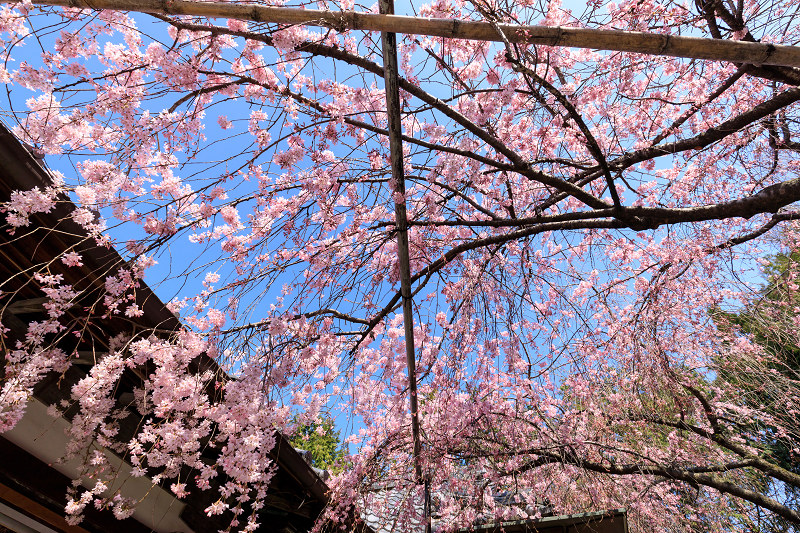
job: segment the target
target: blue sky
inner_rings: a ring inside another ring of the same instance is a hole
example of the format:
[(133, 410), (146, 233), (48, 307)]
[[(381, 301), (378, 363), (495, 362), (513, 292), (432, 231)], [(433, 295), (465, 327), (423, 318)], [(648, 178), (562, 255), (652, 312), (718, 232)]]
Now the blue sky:
[[(165, 302), (176, 296), (191, 296), (203, 289), (202, 281), (207, 271), (218, 271), (224, 281), (231, 273), (231, 264), (226, 262), (214, 262), (218, 255), (216, 251), (219, 244), (215, 242), (206, 252), (198, 254), (198, 245), (190, 245), (181, 239), (161, 251), (156, 257), (159, 264), (148, 271), (146, 280)], [(205, 134), (209, 142), (214, 142), (213, 153), (220, 154), (215, 164), (203, 164), (187, 161), (179, 173), (185, 178), (191, 177), (197, 171), (199, 178), (212, 177), (233, 172), (232, 164), (225, 161), (227, 154), (237, 153), (246, 137), (248, 107), (241, 101), (220, 101), (208, 109)], [(33, 64), (40, 63), (40, 53), (49, 49), (57, 33), (40, 36), (39, 41), (29, 40), (24, 47), (18, 47), (13, 51), (16, 62), (27, 61)], [(253, 296), (253, 318), (261, 317), (280, 292), (281, 279), (276, 283)], [(47, 156), (47, 164), (70, 177), (76, 176), (75, 164), (82, 156), (75, 155), (70, 157)], [(161, 23), (151, 24), (152, 18), (137, 14), (134, 19), (153, 36), (169, 45), (169, 40)], [(9, 86), (8, 96), (14, 109), (25, 109), (24, 101), (35, 94), (25, 89)], [(344, 436), (358, 430), (362, 423), (342, 413), (336, 421)], [(111, 234), (120, 242), (142, 234), (139, 229), (128, 225), (123, 228), (110, 228)], [(347, 79), (358, 74), (352, 66), (336, 63), (336, 75), (338, 79)], [(155, 113), (172, 105), (175, 101), (165, 99), (149, 101), (150, 110)], [(225, 131), (219, 126), (213, 113), (227, 116), (234, 124), (234, 129)], [(411, 2), (401, 2), (395, 7), (398, 14), (414, 14)], [(241, 182), (236, 191), (246, 195), (254, 191), (252, 183)], [(279, 139), (285, 133), (279, 123), (270, 131), (274, 139)], [(564, 4), (579, 14), (583, 5), (579, 2), (568, 2)], [(382, 86), (382, 79), (369, 75), (367, 82)], [(88, 63), (89, 70), (99, 70), (103, 68), (97, 61)], [(341, 154), (350, 149), (344, 145), (333, 147), (335, 153)], [(285, 273), (285, 280), (289, 281), (299, 274), (299, 270)], [(186, 266), (186, 257), (195, 257), (194, 266)], [(666, 167), (671, 163), (667, 157), (657, 161)], [(748, 270), (749, 274), (756, 281), (755, 270)], [(268, 50), (264, 53), (269, 56), (274, 53)], [(319, 70), (321, 76), (330, 74)], [(2, 105), (5, 111), (9, 106)]]

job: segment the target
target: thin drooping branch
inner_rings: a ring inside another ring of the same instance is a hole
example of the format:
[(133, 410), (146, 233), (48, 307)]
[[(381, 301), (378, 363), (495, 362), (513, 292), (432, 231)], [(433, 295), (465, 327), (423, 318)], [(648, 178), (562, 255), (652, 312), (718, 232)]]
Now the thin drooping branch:
[(730, 88), (743, 76), (747, 73), (750, 67), (746, 65), (741, 67), (727, 79), (702, 102), (694, 102), (691, 107), (654, 138), (651, 142), (651, 146), (655, 146), (671, 135), (690, 118), (706, 105), (712, 102)]
[(609, 163), (612, 169), (616, 171), (626, 169), (633, 165), (655, 157), (675, 154), (693, 149), (698, 150), (706, 147), (770, 115), (775, 112), (800, 100), (800, 88), (793, 87), (755, 106), (751, 109), (716, 126), (712, 127), (693, 137), (672, 142), (648, 147), (625, 155)]
[(505, 44), (506, 50), (506, 57), (512, 65), (514, 70), (523, 74), (532, 92), (538, 96), (537, 100), (548, 107), (543, 98), (538, 92), (534, 84), (542, 87), (554, 97), (579, 127), (586, 141), (586, 146), (599, 165), (607, 182), (607, 188), (612, 198), (615, 208), (619, 210), (622, 206), (611, 175), (606, 158), (594, 136), (581, 115), (567, 97), (546, 80), (528, 67), (523, 61), (519, 53), (515, 53), (508, 38), (498, 24), (493, 21), (493, 25)]
[(560, 453), (544, 450), (535, 451), (531, 450), (525, 451), (538, 456), (518, 469), (513, 473), (519, 473), (550, 464), (560, 464), (576, 466), (584, 470), (603, 474), (616, 475), (647, 475), (661, 477), (665, 479), (685, 482), (694, 485), (701, 485), (735, 496), (769, 510), (781, 517), (793, 523), (800, 523), (800, 512), (786, 506), (762, 493), (756, 492), (726, 480), (719, 476), (678, 467), (641, 464), (602, 464), (591, 461), (587, 461), (580, 457), (573, 451), (567, 449)]
[[(409, 225), (476, 226), (498, 227), (507, 226), (519, 228), (507, 233), (485, 237), (462, 243), (452, 248), (411, 277), (411, 283), (424, 283), (434, 273), (439, 271), (461, 254), (495, 244), (501, 244), (551, 231), (563, 231), (587, 229), (620, 229), (629, 227), (623, 220), (613, 218), (619, 212), (610, 207), (608, 209), (522, 219), (507, 219), (480, 221), (410, 221)], [(738, 217), (749, 218), (760, 213), (777, 213), (779, 209), (800, 200), (800, 178), (769, 187), (750, 196), (725, 203), (687, 208), (624, 208), (640, 221), (654, 226)], [(396, 308), (401, 293), (397, 293), (370, 321), (364, 329), (365, 334)], [(761, 235), (780, 221), (797, 219), (797, 213), (780, 213), (773, 216), (772, 220), (755, 233)], [(720, 246), (729, 247), (753, 238), (750, 233), (727, 241)], [(422, 288), (418, 284), (416, 291)]]
[[(580, 212), (523, 219), (504, 219), (481, 221), (409, 221), (409, 226), (454, 226), (519, 227), (515, 231), (465, 242), (452, 248), (419, 272), (412, 276), (411, 282), (417, 284), (414, 293), (419, 292), (431, 277), (461, 254), (495, 244), (502, 244), (551, 231), (561, 231), (595, 229), (622, 229), (628, 227), (624, 221), (613, 218), (618, 212), (612, 208), (604, 210)], [(800, 213), (776, 213), (770, 221), (756, 231), (730, 239), (716, 247), (720, 249), (727, 248), (756, 238), (782, 221), (800, 219)], [(359, 333), (362, 340), (390, 313), (398, 309), (402, 293), (398, 291), (367, 323)], [(710, 219), (697, 217), (723, 208), (721, 204), (716, 206), (704, 206), (682, 210), (678, 209), (669, 223), (692, 222)], [(794, 196), (782, 197), (777, 195), (772, 198), (782, 205), (765, 205), (765, 212), (775, 212), (781, 207), (800, 200), (800, 190)], [(645, 210), (640, 207), (635, 214), (641, 217)], [(388, 222), (380, 225), (393, 226), (395, 222)], [(742, 202), (738, 200), (730, 203)]]
[[(335, 309), (327, 308), (295, 315), (290, 318), (292, 320), (298, 320), (304, 318), (310, 318), (322, 316), (330, 316), (348, 322), (367, 325), (369, 324), (368, 320), (347, 314)], [(260, 321), (224, 329), (219, 331), (220, 334), (227, 334), (238, 333), (244, 331), (268, 328), (273, 322), (273, 319), (265, 319)]]
[[(627, 153), (610, 161), (608, 166), (617, 173), (626, 170), (639, 163), (659, 157), (673, 155), (693, 150), (701, 150), (743, 129), (800, 100), (800, 88), (795, 87), (788, 89), (740, 114), (706, 130), (694, 136), (663, 144), (651, 146)], [(575, 177), (575, 184), (582, 187), (601, 177), (602, 173), (596, 168), (579, 173)], [(539, 209), (543, 210), (556, 204), (567, 197), (567, 193), (559, 191), (539, 205)], [(774, 212), (788, 202), (776, 207)]]
[[(389, 137), (389, 130), (354, 118), (348, 115), (340, 116), (330, 111), (322, 104), (286, 87), (267, 83), (242, 74), (229, 72), (220, 72), (224, 75), (237, 79), (236, 81), (219, 85), (208, 89), (199, 89), (191, 92), (173, 104), (172, 109), (186, 101), (201, 94), (221, 89), (232, 85), (245, 84), (257, 85), (284, 96), (288, 97), (305, 106), (332, 120), (340, 119), (345, 123), (370, 132)], [(403, 133), (400, 138), (405, 142), (416, 145), (426, 149), (450, 153), (474, 160), (481, 163), (501, 169), (511, 170), (511, 166), (472, 151), (422, 140)], [(209, 75), (217, 74), (210, 71), (200, 71), (200, 73)]]
[[(532, 167), (532, 164), (525, 160), (515, 151), (510, 148), (501, 140), (438, 97), (434, 96), (406, 79), (398, 75), (399, 88), (424, 102), (474, 135), (508, 160), (510, 164), (507, 169), (519, 173), (528, 179), (556, 189), (566, 195), (574, 197), (590, 207), (597, 209), (606, 209), (609, 205), (575, 184)], [(338, 47), (326, 45), (318, 42), (305, 42), (299, 44), (295, 50), (343, 61), (377, 75), (383, 76), (383, 67), (368, 59)], [(261, 42), (273, 46), (273, 40), (269, 35), (253, 32), (227, 29), (223, 27), (189, 23), (175, 20), (156, 14), (158, 18), (178, 28), (194, 31), (204, 31), (213, 34), (232, 35)], [(491, 163), (498, 168), (504, 168), (499, 164)]]
[[(724, 428), (719, 424), (719, 418), (715, 413), (708, 399), (697, 388), (684, 384), (684, 386), (701, 404), (708, 420), (711, 425), (712, 431), (703, 436), (749, 461), (757, 468), (770, 476), (780, 480), (791, 486), (800, 488), (800, 475), (783, 468), (754, 454), (745, 446), (728, 437)], [(686, 427), (696, 433), (702, 428)]]
[[(800, 200), (800, 177), (786, 182), (770, 186), (750, 196), (724, 203), (711, 205), (685, 208), (661, 208), (629, 207), (624, 209), (626, 214), (635, 217), (650, 227), (657, 227), (664, 224), (673, 224), (739, 217), (749, 218), (761, 213), (776, 213), (781, 208)], [(620, 220), (614, 220), (610, 218), (584, 219), (587, 215), (583, 213), (576, 213), (576, 219), (530, 225), (504, 234), (494, 235), (465, 242), (453, 247), (412, 277), (412, 283), (420, 280), (441, 269), (462, 253), (494, 244), (504, 243), (549, 231), (557, 231), (581, 229), (618, 229), (632, 226)], [(594, 211), (593, 215), (609, 217), (619, 213), (612, 208), (602, 211)]]
[[(174, 15), (189, 15), (226, 18), (266, 23), (300, 24), (346, 30), (384, 31), (389, 32), (497, 42), (501, 39), (492, 23), (451, 19), (432, 19), (384, 14), (271, 7), (261, 5), (200, 2), (189, 0), (173, 0), (166, 2), (159, 0), (36, 0), (34, 4), (99, 10), (103, 9)], [(800, 67), (800, 47), (751, 42), (700, 38), (626, 31), (579, 28), (504, 24), (500, 26), (510, 42), (640, 53), (653, 55), (724, 61), (746, 64)]]

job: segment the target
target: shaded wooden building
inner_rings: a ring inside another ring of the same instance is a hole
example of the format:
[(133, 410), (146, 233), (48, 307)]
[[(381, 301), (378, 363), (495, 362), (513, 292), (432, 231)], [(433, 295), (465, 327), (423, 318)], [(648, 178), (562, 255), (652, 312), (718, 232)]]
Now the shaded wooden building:
[[(133, 516), (118, 522), (111, 513), (88, 509), (80, 526), (68, 526), (63, 518), (67, 489), (77, 471), (74, 464), (59, 462), (66, 444), (65, 428), (69, 426), (70, 410), (56, 420), (47, 414), (47, 406), (69, 398), (72, 386), (86, 376), (97, 358), (108, 352), (108, 339), (118, 333), (133, 334), (144, 331), (173, 332), (181, 327), (180, 322), (148, 287), (141, 283), (134, 298), (144, 314), (136, 319), (117, 315), (86, 318), (103, 294), (105, 277), (123, 265), (123, 259), (113, 248), (98, 246), (70, 216), (76, 206), (62, 197), (50, 213), (33, 215), (30, 225), (9, 233), (4, 214), (0, 214), (0, 303), (2, 325), (7, 329), (1, 343), (0, 388), (5, 381), (5, 354), (26, 336), (28, 323), (46, 318), (42, 289), (33, 274), (40, 271), (61, 275), (80, 295), (62, 319), (72, 331), (78, 326), (83, 333), (79, 337), (67, 334), (56, 338), (55, 344), (67, 353), (80, 355), (65, 373), (51, 373), (37, 384), (22, 421), (12, 430), (0, 435), (0, 531), (31, 532), (99, 533), (107, 531), (181, 533), (215, 532), (227, 526), (231, 518), (209, 517), (202, 511), (218, 498), (214, 491), (194, 491), (179, 501), (169, 491), (145, 478), (126, 478), (124, 494), (142, 501)], [(278, 468), (270, 486), (266, 508), (259, 513), (263, 530), (289, 533), (309, 530), (327, 503), (328, 488), (318, 474), (279, 432), (272, 456)], [(50, 174), (33, 151), (23, 145), (0, 123), (0, 203), (8, 202), (13, 191), (47, 187), (51, 182)], [(119, 407), (131, 406), (134, 389), (148, 373), (148, 368), (126, 369), (114, 394)], [(118, 438), (123, 443), (137, 432), (142, 417), (129, 407), (129, 416), (121, 421)], [(83, 267), (68, 267), (56, 258), (69, 249), (82, 254)], [(192, 362), (196, 370), (220, 372), (213, 360), (203, 356)], [(125, 478), (131, 469), (123, 458), (104, 451)]]
[(627, 515), (625, 510), (621, 509), (556, 516), (547, 516), (537, 519), (502, 522), (476, 526), (463, 531), (471, 533), (628, 533)]

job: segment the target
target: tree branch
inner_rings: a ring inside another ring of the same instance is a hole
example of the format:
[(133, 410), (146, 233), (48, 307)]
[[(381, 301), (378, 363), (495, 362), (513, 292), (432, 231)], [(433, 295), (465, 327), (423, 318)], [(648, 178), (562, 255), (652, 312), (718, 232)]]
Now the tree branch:
[(626, 476), (635, 475), (656, 476), (671, 480), (683, 481), (695, 485), (702, 485), (745, 500), (767, 509), (791, 522), (800, 524), (800, 513), (761, 493), (756, 492), (730, 482), (712, 474), (671, 466), (659, 466), (638, 464), (620, 465), (610, 464), (606, 465), (584, 460), (576, 455), (574, 451), (565, 450), (560, 455), (549, 451), (533, 452), (539, 456), (511, 473), (519, 473), (550, 464), (561, 464), (575, 466), (585, 470), (603, 474)]

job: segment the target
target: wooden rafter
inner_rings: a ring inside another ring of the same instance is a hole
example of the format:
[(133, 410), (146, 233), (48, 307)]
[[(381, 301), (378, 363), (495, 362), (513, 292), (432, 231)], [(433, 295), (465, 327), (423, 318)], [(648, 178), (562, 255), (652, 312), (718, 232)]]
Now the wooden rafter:
[[(364, 30), (500, 42), (503, 38), (498, 30), (511, 42), (639, 53), (652, 55), (723, 61), (746, 64), (800, 67), (800, 47), (720, 39), (714, 39), (614, 30), (503, 24), (452, 19), (437, 19), (346, 11), (330, 11), (275, 7), (251, 4), (238, 4), (183, 0), (32, 0), (33, 4), (100, 10), (106, 9), (169, 15), (187, 15), (235, 19), (265, 23), (298, 24), (331, 28), (338, 30)], [(0, 0), (0, 3), (15, 4), (18, 0)]]

